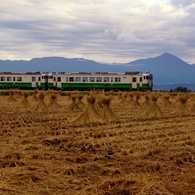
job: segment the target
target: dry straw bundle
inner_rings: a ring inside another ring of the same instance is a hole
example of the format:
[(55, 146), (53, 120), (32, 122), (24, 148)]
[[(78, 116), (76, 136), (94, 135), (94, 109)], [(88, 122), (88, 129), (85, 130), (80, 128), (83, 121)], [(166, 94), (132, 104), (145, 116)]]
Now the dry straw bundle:
[(98, 93), (99, 94), (95, 95), (96, 99), (96, 101), (94, 105), (96, 110), (98, 110), (98, 111), (103, 109), (103, 106), (101, 100), (104, 96), (105, 98), (104, 94)]
[(14, 96), (15, 99), (21, 98), (23, 94), (22, 90), (15, 90), (14, 93), (15, 98)]
[(160, 108), (157, 104), (156, 102), (158, 98), (158, 96), (152, 95), (151, 98), (150, 104), (148, 106), (143, 116), (146, 117), (156, 118), (160, 118), (164, 115), (163, 114)]
[(195, 113), (195, 103), (194, 103), (191, 109), (192, 112)]
[(131, 104), (135, 107), (141, 107), (141, 106), (139, 102), (139, 101), (141, 98), (140, 97), (140, 93), (139, 92), (135, 94), (135, 99), (134, 104)]
[(151, 102), (150, 96), (147, 94), (145, 94), (144, 96), (145, 98), (145, 102), (144, 100), (143, 106), (149, 106)]
[(190, 93), (186, 96), (188, 96), (188, 99), (186, 103), (185, 104), (186, 106), (190, 108), (190, 110), (191, 110), (195, 102), (195, 94), (190, 94)]
[(48, 108), (44, 100), (44, 93), (42, 92), (40, 92), (38, 96), (39, 102), (35, 109), (36, 111), (40, 111), (44, 112), (48, 111)]
[(91, 90), (91, 94), (90, 92), (91, 96), (95, 96), (97, 101), (97, 99), (99, 99), (104, 96), (104, 91), (94, 90), (92, 92)]
[(113, 90), (112, 90), (108, 92), (108, 95), (113, 97), (114, 95), (115, 94)]
[(104, 121), (119, 121), (119, 117), (115, 114), (114, 113), (111, 108), (110, 105), (112, 98), (113, 97), (105, 97), (103, 98), (102, 98), (101, 102), (103, 106), (103, 111), (102, 109), (101, 117), (102, 117)]
[(61, 107), (61, 105), (57, 103), (57, 95), (55, 94), (51, 94), (50, 97), (50, 101), (48, 105), (48, 107), (53, 109), (57, 109)]
[(123, 92), (122, 91), (118, 91), (118, 99), (121, 100), (122, 100)]
[(86, 105), (82, 102), (83, 96), (84, 95), (78, 94), (77, 97), (77, 102), (76, 102), (78, 106), (84, 106)]
[(186, 116), (190, 114), (190, 113), (187, 109), (185, 103), (187, 102), (188, 98), (188, 96), (184, 95), (180, 95), (177, 100), (177, 104), (176, 107), (172, 113), (172, 114), (180, 116)]
[(21, 102), (20, 101), (20, 106), (27, 109), (30, 108), (31, 108), (31, 107), (27, 98), (28, 98), (29, 94), (28, 92), (24, 91), (23, 94), (23, 98)]
[(74, 95), (70, 96), (70, 97), (72, 101), (70, 105), (65, 109), (68, 110), (73, 110), (71, 111), (75, 110), (76, 110), (76, 111), (81, 109), (76, 103), (77, 95)]
[(134, 96), (135, 95), (131, 92), (130, 91), (129, 98), (128, 102), (130, 106), (133, 106), (135, 103)]
[(102, 106), (101, 100), (104, 96), (105, 98), (104, 92), (102, 91), (95, 91), (94, 90), (93, 95), (96, 99), (94, 106), (97, 111), (98, 109), (98, 111), (103, 109), (103, 104)]
[(72, 96), (76, 95), (75, 94), (75, 92), (73, 91), (69, 91), (65, 94), (67, 95), (67, 100), (73, 101), (72, 100)]
[(115, 97), (116, 93), (112, 90), (111, 89), (108, 93), (108, 96), (113, 98), (111, 99), (114, 100), (115, 100)]
[(192, 93), (191, 98), (192, 105), (190, 110), (194, 113), (195, 113), (195, 95), (193, 94)]
[(126, 99), (128, 95), (127, 93), (120, 92), (119, 94), (119, 98), (120, 102), (117, 104), (124, 107), (129, 106), (129, 104)]
[(39, 90), (37, 89), (35, 89), (33, 95), (32, 96), (32, 100), (37, 101), (38, 101), (38, 97), (37, 97)]
[(68, 91), (66, 94), (68, 97), (67, 99), (71, 99), (71, 92)]
[(17, 100), (13, 97), (15, 93), (13, 90), (10, 90), (9, 92), (9, 96), (7, 100), (9, 102), (17, 102)]
[(97, 111), (94, 106), (96, 99), (94, 96), (89, 96), (91, 97), (87, 97), (87, 100), (88, 104), (86, 109), (81, 114), (71, 121), (72, 124), (78, 125), (89, 124), (98, 123), (102, 123), (103, 121), (99, 115)]
[(170, 94), (166, 94), (166, 92), (163, 96), (163, 103), (162, 101), (163, 106), (173, 107), (174, 106), (172, 102), (170, 100)]
[(95, 109), (98, 110), (102, 110), (103, 109), (103, 105), (102, 104), (101, 99), (98, 99), (95, 103)]

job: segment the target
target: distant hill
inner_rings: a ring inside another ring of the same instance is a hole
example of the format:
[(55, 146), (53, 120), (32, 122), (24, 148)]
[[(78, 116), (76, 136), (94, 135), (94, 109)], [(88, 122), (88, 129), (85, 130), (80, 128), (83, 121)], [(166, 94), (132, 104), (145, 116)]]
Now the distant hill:
[(19, 72), (38, 71), (42, 72), (46, 71), (53, 72), (68, 72), (66, 73), (75, 72), (79, 72), (83, 71), (88, 72), (117, 72), (122, 73), (126, 71), (138, 71), (143, 72), (150, 71), (154, 76), (154, 85), (159, 85), (180, 84), (182, 85), (187, 84), (195, 84), (195, 64), (191, 65), (185, 62), (179, 58), (169, 53), (165, 53), (161, 55), (153, 58), (141, 59), (126, 63), (116, 64), (107, 64), (99, 63), (94, 61), (81, 58), (74, 58), (72, 59), (60, 57), (51, 57), (35, 58), (29, 61), (22, 60), (16, 61), (4, 60), (6, 61), (0, 60), (0, 72), (8, 71), (9, 72)]
[(154, 75), (156, 83), (160, 84), (179, 83), (195, 83), (195, 66), (187, 63), (175, 56), (168, 53), (165, 53), (161, 55), (154, 58), (142, 59), (127, 63), (127, 65), (131, 65), (139, 67), (139, 70), (146, 71), (151, 71)]
[[(105, 71), (110, 71), (114, 70), (115, 71), (120, 71), (120, 67), (117, 67), (106, 64), (99, 63), (94, 61), (81, 58), (75, 58), (71, 59), (60, 57), (44, 57), (42, 58), (35, 58), (29, 61), (19, 60), (21, 61), (12, 61), (8, 60), (4, 61), (0, 60), (0, 71), (24, 72), (31, 71), (38, 71), (42, 72), (46, 71), (53, 72), (68, 72), (66, 73), (74, 72), (87, 71), (85, 72)], [(123, 69), (122, 72), (124, 71)]]

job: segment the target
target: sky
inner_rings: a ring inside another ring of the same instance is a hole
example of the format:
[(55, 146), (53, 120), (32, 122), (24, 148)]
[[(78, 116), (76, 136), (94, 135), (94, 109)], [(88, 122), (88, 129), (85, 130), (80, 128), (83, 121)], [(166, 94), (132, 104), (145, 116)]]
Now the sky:
[(158, 56), (166, 52), (170, 53), (191, 64), (195, 63), (195, 0), (98, 0), (7, 0), (1, 2), (0, 11), (0, 60), (29, 60), (36, 57), (57, 56), (69, 58), (83, 58), (93, 60), (99, 62), (114, 63), (124, 63), (139, 59), (143, 59)]

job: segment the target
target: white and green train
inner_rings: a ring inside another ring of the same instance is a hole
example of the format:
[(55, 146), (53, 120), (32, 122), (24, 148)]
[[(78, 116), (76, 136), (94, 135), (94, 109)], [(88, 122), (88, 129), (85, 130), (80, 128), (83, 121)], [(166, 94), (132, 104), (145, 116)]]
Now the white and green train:
[(105, 72), (97, 72), (93, 73), (85, 72), (72, 73), (58, 72), (60, 73), (52, 72), (53, 73), (46, 72), (42, 73), (38, 72), (16, 73), (12, 72), (0, 72), (0, 88), (3, 89), (15, 88), (26, 89), (36, 89), (34, 88), (43, 89), (49, 89), (72, 90), (89, 90), (94, 89), (115, 90), (152, 90), (153, 84), (153, 75), (149, 72), (144, 73), (134, 72), (117, 73)]

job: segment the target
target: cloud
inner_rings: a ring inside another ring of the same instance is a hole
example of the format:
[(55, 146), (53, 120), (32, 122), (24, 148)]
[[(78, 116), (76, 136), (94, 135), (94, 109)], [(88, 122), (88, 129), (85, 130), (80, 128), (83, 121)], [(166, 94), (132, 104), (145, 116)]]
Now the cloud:
[(195, 4), (195, 1), (193, 0), (181, 0), (183, 1), (179, 0), (171, 0), (171, 4), (178, 7), (185, 7), (190, 6), (194, 4)]
[(0, 13), (0, 34), (1, 38), (0, 47), (0, 59), (5, 59), (9, 58), (16, 59), (30, 59), (34, 57), (51, 56), (76, 57), (82, 57), (98, 61), (109, 62), (126, 62), (140, 58), (155, 56), (165, 52), (169, 52), (178, 56), (189, 62), (193, 62), (194, 44), (194, 39), (192, 35), (195, 31), (194, 18), (195, 20), (195, 2), (192, 0), (187, 1), (167, 0), (150, 0), (146, 1), (142, 0), (88, 0), (87, 2), (83, 0), (60, 0), (56, 1), (50, 0), (46, 1), (30, 0), (10, 0), (1, 2)]

